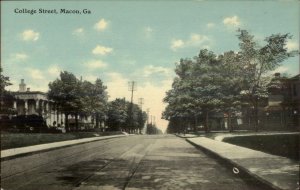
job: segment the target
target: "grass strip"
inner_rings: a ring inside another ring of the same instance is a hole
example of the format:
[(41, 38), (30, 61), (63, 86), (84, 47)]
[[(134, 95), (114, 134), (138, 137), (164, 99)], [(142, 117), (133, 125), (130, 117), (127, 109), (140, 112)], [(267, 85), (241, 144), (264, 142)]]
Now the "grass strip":
[(260, 135), (246, 136), (226, 137), (222, 140), (225, 142), (236, 145), (264, 152), (271, 154), (285, 157), (296, 160), (299, 160), (300, 148), (299, 150), (300, 139), (300, 135), (296, 134), (277, 134), (275, 135)]

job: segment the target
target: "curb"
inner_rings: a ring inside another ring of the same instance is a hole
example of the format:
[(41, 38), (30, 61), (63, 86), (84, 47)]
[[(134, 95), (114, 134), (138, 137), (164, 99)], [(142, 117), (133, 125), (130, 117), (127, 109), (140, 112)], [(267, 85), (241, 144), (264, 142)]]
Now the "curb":
[(201, 136), (184, 136), (177, 134), (173, 134), (176, 136), (180, 138), (186, 139), (189, 138), (196, 138)]
[(188, 139), (186, 139), (187, 142), (198, 148), (208, 154), (220, 160), (220, 161), (228, 166), (234, 170), (234, 168), (236, 168), (241, 171), (241, 175), (242, 175), (253, 178), (253, 179), (258, 181), (262, 186), (266, 187), (266, 189), (275, 190), (282, 190), (282, 189), (278, 187), (273, 185), (273, 184), (266, 180), (249, 171), (248, 169), (235, 162), (230, 159), (226, 158), (211, 150), (204, 147), (193, 142)]

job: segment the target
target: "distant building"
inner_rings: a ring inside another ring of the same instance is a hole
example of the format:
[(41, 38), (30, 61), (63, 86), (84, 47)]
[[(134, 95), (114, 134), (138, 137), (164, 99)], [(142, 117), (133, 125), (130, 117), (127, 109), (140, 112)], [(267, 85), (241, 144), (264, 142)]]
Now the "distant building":
[(269, 128), (269, 129), (273, 128), (290, 129), (299, 129), (300, 119), (300, 113), (299, 115), (300, 107), (300, 76), (299, 74), (291, 78), (283, 77), (279, 73), (275, 73), (275, 75), (271, 82), (269, 83), (268, 88), (269, 95), (268, 98), (268, 104), (265, 108), (265, 117), (264, 122), (265, 128)]
[(15, 92), (12, 92), (14, 99), (12, 103), (13, 107), (16, 111), (17, 115), (31, 115), (33, 114), (43, 116), (43, 117), (46, 121), (47, 125), (52, 125), (54, 121), (58, 124), (59, 123), (63, 123), (65, 118), (64, 119), (64, 115), (57, 110), (57, 106), (55, 102), (48, 99), (47, 95), (48, 94), (40, 91), (30, 91), (30, 88), (26, 88), (26, 84), (24, 83), (24, 79), (22, 79), (20, 84), (19, 85), (19, 91)]
[(284, 102), (285, 106), (289, 108), (289, 111), (292, 116), (292, 121), (291, 125), (297, 126), (299, 130), (300, 128), (300, 74), (288, 79), (287, 82), (288, 94), (287, 98)]
[[(58, 110), (58, 106), (56, 102), (48, 99), (47, 93), (39, 91), (31, 91), (30, 88), (27, 88), (23, 78), (19, 86), (19, 90), (15, 92), (12, 92), (13, 98), (10, 102), (6, 103), (10, 105), (15, 111), (17, 115), (37, 115), (41, 116), (45, 119), (48, 126), (54, 126), (64, 126), (65, 121), (65, 117), (64, 113), (63, 113)], [(83, 128), (87, 129), (88, 128), (94, 128), (93, 120), (91, 116), (79, 117), (79, 122)], [(75, 125), (75, 121), (74, 116), (70, 115), (68, 119), (69, 121), (69, 127), (73, 127)]]

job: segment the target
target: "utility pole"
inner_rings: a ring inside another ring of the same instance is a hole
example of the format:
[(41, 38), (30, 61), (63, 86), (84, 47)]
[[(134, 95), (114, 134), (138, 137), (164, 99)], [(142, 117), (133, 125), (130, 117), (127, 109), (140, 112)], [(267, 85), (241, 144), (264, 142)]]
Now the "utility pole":
[(136, 82), (135, 81), (132, 81), (128, 82), (128, 90), (131, 91), (131, 105), (133, 102), (133, 91), (136, 91)]
[(129, 113), (130, 111), (129, 116), (130, 114), (129, 119), (129, 127), (134, 127), (132, 126), (133, 122), (133, 92), (136, 91), (136, 85), (135, 81), (131, 81), (129, 82), (128, 83), (128, 90), (131, 91), (131, 101), (130, 108)]

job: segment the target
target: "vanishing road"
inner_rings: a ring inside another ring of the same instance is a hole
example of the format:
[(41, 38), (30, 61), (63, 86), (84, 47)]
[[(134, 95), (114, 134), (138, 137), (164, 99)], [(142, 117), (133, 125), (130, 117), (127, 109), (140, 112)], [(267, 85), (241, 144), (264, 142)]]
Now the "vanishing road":
[(1, 187), (5, 190), (68, 190), (133, 189), (169, 189), (173, 190), (178, 189), (202, 189), (207, 190), (211, 189), (234, 190), (252, 190), (263, 189), (252, 180), (251, 182), (242, 178), (238, 175), (233, 174), (230, 168), (225, 167), (223, 164), (191, 145), (183, 139), (172, 135), (137, 135), (125, 137), (104, 140), (67, 147), (8, 160), (1, 162)]

